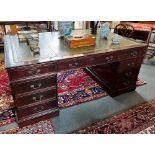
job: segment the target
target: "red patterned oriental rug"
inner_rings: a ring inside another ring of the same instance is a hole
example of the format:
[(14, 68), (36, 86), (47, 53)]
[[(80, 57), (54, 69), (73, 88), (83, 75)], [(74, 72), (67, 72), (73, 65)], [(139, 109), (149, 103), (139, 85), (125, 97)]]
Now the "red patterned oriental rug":
[(155, 134), (155, 99), (141, 104), (140, 104), (124, 112), (122, 112), (118, 114), (116, 114), (108, 118), (98, 122), (92, 124), (84, 128), (74, 132), (75, 135), (75, 133), (78, 134), (132, 134), (136, 133), (143, 134), (149, 133), (151, 134)]
[(4, 61), (0, 61), (0, 96), (7, 95), (11, 95), (11, 90), (9, 84), (9, 80), (7, 72), (4, 67)]
[[(77, 131), (73, 132), (73, 134), (136, 134), (134, 133), (141, 134), (155, 134), (155, 99), (141, 104), (140, 104), (124, 112), (119, 113), (109, 117), (101, 121), (95, 123)], [(0, 133), (1, 134), (51, 134), (55, 133), (54, 130), (53, 126), (51, 124), (50, 120), (45, 120), (47, 121), (42, 121), (38, 123), (21, 128), (17, 128), (8, 130), (1, 132)]]
[(104, 91), (89, 75), (82, 70), (84, 69), (80, 69), (76, 70), (71, 70), (61, 73), (59, 73), (57, 78), (58, 86), (58, 104), (60, 108), (66, 108), (70, 106), (76, 105), (82, 103), (92, 100), (100, 98), (108, 95), (107, 92)]
[[(83, 69), (78, 69), (76, 70), (71, 70), (61, 73), (59, 73), (57, 78), (58, 86), (58, 104), (60, 108), (66, 108), (70, 106), (76, 105), (82, 103), (104, 97), (108, 95), (109, 94), (102, 89), (88, 74), (83, 71)], [(136, 87), (146, 84), (146, 82), (138, 79), (136, 85), (138, 86)]]
[(0, 134), (54, 134), (54, 128), (53, 128), (51, 123), (50, 120), (47, 120), (39, 122), (38, 123), (23, 127), (24, 128), (20, 128), (18, 127), (13, 129), (7, 130), (0, 132)]

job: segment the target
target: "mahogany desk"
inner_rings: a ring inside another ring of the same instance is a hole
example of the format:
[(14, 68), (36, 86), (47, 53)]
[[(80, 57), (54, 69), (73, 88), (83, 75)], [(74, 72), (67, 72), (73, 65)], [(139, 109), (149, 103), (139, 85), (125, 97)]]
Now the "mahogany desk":
[[(12, 92), (17, 114), (18, 124), (20, 127), (53, 117), (59, 114), (59, 111), (57, 97), (57, 73), (63, 71), (71, 69), (84, 68), (88, 72), (90, 76), (94, 79), (112, 96), (114, 96), (128, 92), (136, 90), (136, 82), (143, 59), (147, 49), (147, 45), (143, 43), (139, 43), (125, 38), (122, 39), (119, 45), (113, 45), (111, 40), (112, 34), (110, 34), (108, 40), (104, 40), (97, 36), (96, 37), (96, 45), (94, 46), (77, 48), (78, 49), (70, 49), (63, 43), (65, 42), (57, 37), (59, 37), (58, 32), (46, 32), (44, 33), (40, 33), (39, 36), (40, 56), (35, 58), (31, 54), (29, 48), (23, 43), (19, 43), (17, 36), (5, 36), (5, 66), (8, 72)], [(73, 33), (87, 33), (87, 30), (80, 31), (78, 30)]]

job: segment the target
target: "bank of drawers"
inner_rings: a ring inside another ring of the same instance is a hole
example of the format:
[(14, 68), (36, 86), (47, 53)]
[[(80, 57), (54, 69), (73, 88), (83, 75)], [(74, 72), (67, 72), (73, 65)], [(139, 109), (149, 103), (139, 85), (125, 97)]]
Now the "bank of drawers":
[(118, 73), (116, 84), (116, 88), (114, 88), (118, 90), (122, 89), (126, 89), (130, 87), (134, 87), (136, 85), (137, 77), (138, 79), (139, 70), (143, 60), (143, 57), (137, 57), (139, 58), (135, 58), (122, 61), (119, 63), (118, 72)]
[(50, 117), (54, 116), (58, 114), (57, 95), (57, 77), (56, 73), (57, 69), (57, 65), (53, 63), (46, 63), (48, 64), (41, 63), (43, 64), (39, 64), (27, 66), (20, 68), (9, 69), (8, 71), (11, 83), (11, 86), (13, 94), (14, 101), (16, 106), (16, 110), (18, 119), (18, 123), (20, 127), (31, 124)]
[(58, 62), (58, 71), (61, 71), (71, 69), (79, 68), (88, 66), (92, 66), (92, 65), (94, 66), (99, 64), (110, 63), (114, 61), (118, 60), (118, 55), (115, 51), (115, 53), (111, 52), (110, 56), (109, 54), (98, 54), (91, 56), (92, 55), (88, 56), (79, 58), (75, 58), (69, 59), (62, 61)]
[[(81, 68), (79, 67), (94, 66), (100, 64), (105, 64), (114, 62), (122, 60), (133, 59), (138, 57), (142, 57), (144, 56), (146, 51), (145, 48), (132, 48), (134, 49), (121, 50), (117, 52), (113, 52), (97, 54), (90, 55), (85, 57), (77, 58), (66, 59), (66, 60), (58, 62), (58, 71), (62, 71), (70, 69)], [(136, 63), (138, 62), (128, 62), (127, 66), (124, 67), (132, 67)]]

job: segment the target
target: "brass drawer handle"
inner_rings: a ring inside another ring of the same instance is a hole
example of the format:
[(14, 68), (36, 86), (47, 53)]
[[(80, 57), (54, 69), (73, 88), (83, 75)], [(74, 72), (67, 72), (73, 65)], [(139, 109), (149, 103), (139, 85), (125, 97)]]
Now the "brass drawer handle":
[(27, 72), (29, 73), (27, 74), (32, 75), (39, 74), (40, 73), (40, 69), (34, 68), (33, 68)]
[(104, 58), (106, 59), (104, 60), (111, 61), (112, 61), (114, 57), (112, 56), (108, 56)]
[(126, 75), (124, 76), (128, 76), (127, 77), (132, 75), (132, 72), (128, 72), (124, 74)]
[(134, 57), (138, 55), (138, 52), (136, 51), (134, 51), (130, 53), (132, 57)]
[(71, 64), (67, 65), (70, 67), (77, 67), (78, 66), (78, 62), (76, 62)]
[(41, 101), (43, 97), (43, 95), (39, 95), (38, 97), (34, 96), (33, 98), (32, 96), (32, 100), (35, 102)]
[(124, 85), (126, 86), (130, 84), (130, 81), (125, 81), (127, 82), (123, 82), (123, 86)]
[(30, 88), (35, 89), (39, 89), (42, 85), (43, 84), (39, 82), (38, 84), (34, 84), (30, 85)]
[(135, 63), (133, 62), (129, 63), (128, 64), (129, 68), (130, 67), (135, 65)]
[(33, 110), (36, 112), (39, 112), (44, 110), (44, 106), (40, 106), (42, 107), (37, 107), (39, 108), (35, 107)]

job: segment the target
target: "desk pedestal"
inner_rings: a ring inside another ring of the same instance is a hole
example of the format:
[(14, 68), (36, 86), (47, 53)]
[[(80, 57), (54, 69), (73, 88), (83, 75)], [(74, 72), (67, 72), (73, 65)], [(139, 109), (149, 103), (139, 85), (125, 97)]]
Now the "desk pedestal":
[(85, 68), (84, 70), (101, 86), (104, 90), (108, 92), (109, 95), (113, 97), (127, 92), (134, 91), (136, 88), (136, 83), (138, 76), (141, 64), (143, 59), (142, 58), (139, 58), (135, 59), (131, 59), (119, 62), (116, 62), (108, 64), (101, 65), (90, 67)]

